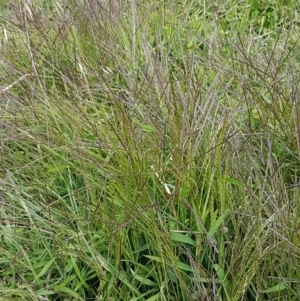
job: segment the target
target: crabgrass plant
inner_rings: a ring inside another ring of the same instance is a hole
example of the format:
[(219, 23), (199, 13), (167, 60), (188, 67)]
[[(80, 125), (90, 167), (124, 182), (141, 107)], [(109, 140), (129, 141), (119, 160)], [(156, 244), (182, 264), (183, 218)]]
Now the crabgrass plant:
[(198, 1), (194, 0), (158, 1), (96, 1), (21, 0), (1, 2), (0, 99), (0, 300), (96, 300), (152, 301), (231, 300), (300, 300), (299, 200), (300, 151), (299, 70), (299, 4), (295, 1)]

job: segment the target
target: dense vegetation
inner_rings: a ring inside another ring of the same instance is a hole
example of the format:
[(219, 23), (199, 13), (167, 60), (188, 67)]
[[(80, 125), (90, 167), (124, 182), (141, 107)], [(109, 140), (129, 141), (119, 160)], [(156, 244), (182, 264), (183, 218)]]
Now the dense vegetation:
[(300, 300), (300, 213), (299, 202), (300, 156), (299, 61), (300, 4), (291, 0), (202, 0), (119, 0), (66, 0), (14, 1), (2, 0), (0, 6), (0, 242), (0, 300), (62, 301), (67, 300), (181, 301)]

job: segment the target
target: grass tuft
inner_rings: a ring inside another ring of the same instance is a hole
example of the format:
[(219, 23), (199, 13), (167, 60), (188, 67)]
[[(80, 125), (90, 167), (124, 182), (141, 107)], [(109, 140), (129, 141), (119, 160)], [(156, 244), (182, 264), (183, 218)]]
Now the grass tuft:
[(291, 1), (219, 1), (218, 5), (210, 1), (96, 1), (29, 1), (1, 2), (0, 44), (0, 240), (0, 300), (122, 300), (126, 301), (189, 300), (299, 300), (299, 173), (300, 140), (298, 91), (299, 31), (299, 6)]

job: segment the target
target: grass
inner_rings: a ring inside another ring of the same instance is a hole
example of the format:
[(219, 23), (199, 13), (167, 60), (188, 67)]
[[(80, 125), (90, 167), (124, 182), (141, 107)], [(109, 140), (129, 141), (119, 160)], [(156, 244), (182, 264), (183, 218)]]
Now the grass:
[(210, 1), (33, 1), (2, 1), (0, 31), (0, 138), (0, 240), (0, 297), (4, 300), (96, 300), (155, 301), (226, 300), (235, 301), (270, 300), (298, 300), (300, 292), (299, 205), (300, 150), (299, 121), (299, 6), (292, 1), (219, 1), (217, 5)]

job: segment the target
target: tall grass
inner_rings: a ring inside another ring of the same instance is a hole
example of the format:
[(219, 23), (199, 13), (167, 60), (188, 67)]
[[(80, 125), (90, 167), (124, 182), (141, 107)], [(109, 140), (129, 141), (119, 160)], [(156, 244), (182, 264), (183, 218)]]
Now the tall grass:
[(0, 297), (4, 300), (179, 300), (299, 300), (299, 182), (300, 170), (298, 32), (299, 6), (292, 1), (212, 1), (28, 1), (1, 3), (0, 135), (1, 139), (0, 218)]

